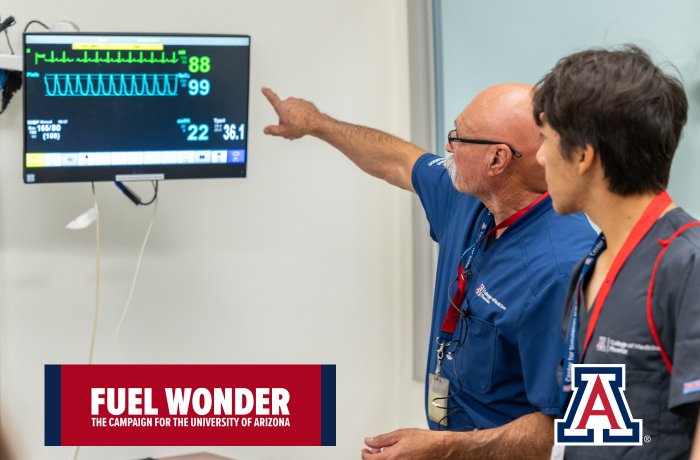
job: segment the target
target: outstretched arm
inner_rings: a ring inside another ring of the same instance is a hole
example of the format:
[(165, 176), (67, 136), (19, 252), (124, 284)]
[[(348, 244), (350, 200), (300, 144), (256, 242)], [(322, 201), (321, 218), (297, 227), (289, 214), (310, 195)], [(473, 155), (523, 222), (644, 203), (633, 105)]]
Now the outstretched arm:
[(404, 189), (413, 191), (411, 176), (414, 163), (425, 151), (419, 147), (389, 134), (367, 127), (342, 122), (322, 113), (311, 103), (303, 99), (293, 98), (281, 100), (275, 92), (268, 88), (263, 88), (262, 92), (271, 104), (279, 117), (278, 124), (265, 127), (264, 132), (269, 135), (280, 136), (289, 139), (297, 139), (306, 135), (312, 135), (327, 142), (339, 150), (364, 171), (372, 175)]
[(366, 439), (365, 444), (369, 447), (362, 450), (362, 460), (419, 459), (423, 460), (454, 459), (473, 459), (506, 460), (514, 458), (529, 459), (546, 459), (550, 457), (553, 441), (553, 419), (539, 411), (519, 418), (507, 424), (497, 428), (466, 432), (436, 431), (417, 429), (403, 429)]

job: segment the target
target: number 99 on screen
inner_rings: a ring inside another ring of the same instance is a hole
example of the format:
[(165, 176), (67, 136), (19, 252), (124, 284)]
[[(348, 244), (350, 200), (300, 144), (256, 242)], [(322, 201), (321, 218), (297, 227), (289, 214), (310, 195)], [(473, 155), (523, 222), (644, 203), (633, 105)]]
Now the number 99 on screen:
[(188, 82), (188, 94), (191, 96), (205, 96), (209, 94), (210, 90), (210, 83), (208, 79), (190, 79)]

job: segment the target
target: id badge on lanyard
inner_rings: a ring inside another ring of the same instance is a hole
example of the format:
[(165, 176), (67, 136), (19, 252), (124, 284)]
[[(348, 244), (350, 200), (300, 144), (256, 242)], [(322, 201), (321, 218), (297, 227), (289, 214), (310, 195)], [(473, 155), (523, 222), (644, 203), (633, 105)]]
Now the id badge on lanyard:
[(429, 373), (428, 399), (429, 403), (428, 408), (428, 415), (430, 420), (442, 426), (447, 426), (447, 420), (448, 416), (447, 407), (449, 395), (449, 380), (441, 375), (441, 363), (444, 356), (444, 349), (449, 344), (441, 343), (438, 348), (438, 358), (435, 373)]
[[(461, 305), (466, 294), (466, 286), (472, 260), (478, 246), (484, 238), (488, 226), (483, 218), (479, 235), (475, 244), (465, 250), (460, 259), (458, 270), (458, 288), (451, 301), (439, 335), (437, 339), (438, 346), (436, 360), (436, 367), (434, 373), (429, 374), (428, 397), (428, 415), (430, 420), (442, 426), (447, 426), (448, 422), (447, 406), (449, 399), (449, 389), (450, 381), (442, 375), (442, 362), (445, 357), (449, 360), (453, 359), (448, 349), (452, 343), (452, 337), (461, 312)], [(464, 267), (460, 261), (469, 252), (468, 259)], [(492, 215), (488, 213), (485, 217)]]

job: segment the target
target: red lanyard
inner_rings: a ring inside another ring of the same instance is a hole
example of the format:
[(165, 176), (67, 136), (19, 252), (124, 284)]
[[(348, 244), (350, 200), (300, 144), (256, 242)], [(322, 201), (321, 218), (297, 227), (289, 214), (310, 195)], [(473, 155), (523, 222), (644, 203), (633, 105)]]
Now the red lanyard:
[(581, 356), (584, 356), (587, 348), (591, 339), (605, 301), (612, 288), (616, 278), (619, 272), (631, 254), (668, 206), (673, 201), (665, 190), (657, 194), (645, 210), (643, 214), (634, 226), (617, 255), (616, 255), (610, 268), (596, 297), (591, 317), (587, 328), (585, 340)]
[[(461, 258), (458, 264), (458, 289), (452, 298), (450, 306), (447, 311), (441, 329), (442, 333), (453, 334), (460, 315), (461, 306), (466, 294), (466, 286), (467, 282), (465, 274), (465, 267), (462, 266)], [(510, 216), (486, 233), (479, 237), (473, 247), (474, 252), (481, 242), (482, 242), (494, 233), (502, 229), (506, 229), (514, 224), (523, 217), (533, 208), (549, 196), (549, 192), (545, 192), (529, 205)], [(471, 264), (471, 256), (466, 267), (467, 269)]]

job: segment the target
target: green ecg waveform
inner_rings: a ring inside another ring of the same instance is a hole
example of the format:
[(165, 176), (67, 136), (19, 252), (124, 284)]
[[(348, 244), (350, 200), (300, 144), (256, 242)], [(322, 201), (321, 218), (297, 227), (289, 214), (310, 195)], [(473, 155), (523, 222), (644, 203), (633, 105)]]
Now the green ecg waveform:
[(60, 52), (60, 54), (53, 51), (49, 53), (43, 53), (35, 52), (34, 59), (36, 66), (39, 62), (52, 63), (89, 63), (96, 64), (103, 63), (108, 64), (112, 63), (143, 64), (174, 64), (183, 63), (186, 56), (185, 50), (181, 50), (168, 53), (162, 50), (159, 54), (153, 51), (85, 51), (81, 53), (70, 55), (65, 51)]

